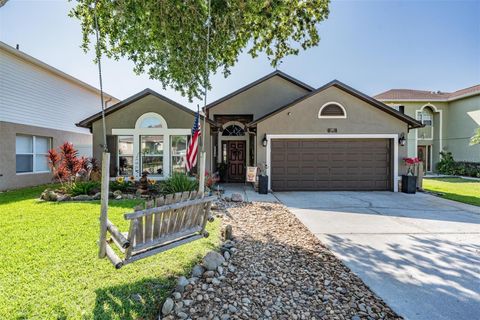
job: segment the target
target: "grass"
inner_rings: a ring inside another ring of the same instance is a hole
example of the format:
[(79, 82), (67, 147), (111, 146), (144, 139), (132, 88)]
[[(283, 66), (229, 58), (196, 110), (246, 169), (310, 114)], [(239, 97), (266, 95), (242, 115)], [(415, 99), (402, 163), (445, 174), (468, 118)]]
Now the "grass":
[(429, 178), (423, 180), (423, 187), (425, 190), (437, 193), (440, 193), (442, 197), (448, 199), (473, 205), (480, 206), (480, 181), (470, 180), (459, 178)]
[[(38, 197), (45, 186), (0, 193), (0, 243), (2, 250), (0, 261), (0, 319), (156, 319), (162, 303), (174, 285), (174, 277), (187, 272), (205, 253), (218, 245), (220, 224), (218, 219), (209, 224), (210, 237), (197, 241), (126, 266), (116, 271), (107, 259), (97, 259), (97, 245), (100, 205), (98, 201), (81, 203), (77, 202), (51, 203), (37, 201)], [(109, 219), (123, 231), (128, 230), (128, 225), (123, 219), (123, 214), (130, 211), (139, 200), (112, 201), (109, 210)]]

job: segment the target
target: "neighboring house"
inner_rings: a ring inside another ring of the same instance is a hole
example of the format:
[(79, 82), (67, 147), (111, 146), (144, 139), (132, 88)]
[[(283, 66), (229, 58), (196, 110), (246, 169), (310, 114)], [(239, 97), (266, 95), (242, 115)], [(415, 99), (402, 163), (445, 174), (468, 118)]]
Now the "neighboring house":
[[(408, 143), (402, 147), (403, 137), (411, 130), (423, 126), (420, 122), (336, 80), (315, 89), (279, 71), (276, 71), (206, 106), (205, 148), (207, 152), (207, 170), (214, 171), (223, 167), (228, 181), (245, 181), (245, 166), (258, 166), (268, 174), (270, 190), (398, 190), (398, 176), (406, 171), (403, 158), (407, 156)], [(108, 147), (111, 153), (111, 175), (133, 175), (138, 178), (143, 171), (149, 171), (152, 178), (163, 179), (175, 171), (184, 171), (182, 163), (194, 118), (193, 111), (151, 90), (147, 89), (105, 110)], [(79, 127), (90, 128), (94, 137), (94, 156), (100, 158), (101, 153), (102, 129), (101, 112), (78, 123)]]
[(440, 151), (451, 152), (455, 160), (459, 161), (480, 162), (480, 145), (469, 146), (470, 139), (480, 125), (480, 84), (450, 93), (437, 91), (426, 91), (403, 89), (391, 89), (374, 97), (405, 114), (415, 118), (423, 123), (424, 127), (410, 132), (408, 136), (408, 157), (417, 157), (424, 161), (426, 172), (435, 171), (436, 165), (441, 158)]
[[(0, 190), (11, 189), (51, 182), (52, 175), (50, 174), (46, 156), (48, 149), (58, 146), (66, 141), (73, 143), (81, 155), (91, 155), (92, 145), (92, 136), (89, 131), (75, 126), (75, 123), (92, 113), (100, 109), (99, 90), (14, 48), (0, 41)], [(115, 104), (118, 100), (106, 94), (106, 99)]]

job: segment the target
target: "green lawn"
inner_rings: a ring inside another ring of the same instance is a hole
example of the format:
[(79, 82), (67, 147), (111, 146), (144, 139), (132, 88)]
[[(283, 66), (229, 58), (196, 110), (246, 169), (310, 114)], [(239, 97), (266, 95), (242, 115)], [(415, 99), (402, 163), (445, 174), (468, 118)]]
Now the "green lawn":
[[(209, 237), (126, 266), (116, 271), (107, 259), (97, 259), (97, 241), (99, 230), (98, 218), (100, 209), (99, 202), (77, 203), (72, 202), (58, 203), (39, 202), (37, 198), (45, 186), (2, 193), (0, 193), (0, 244), (2, 249), (0, 259), (0, 319), (156, 319), (162, 303), (174, 284), (174, 277), (187, 272), (205, 253), (218, 245), (220, 224), (219, 219), (209, 225)], [(109, 219), (123, 231), (127, 230), (127, 224), (123, 219), (123, 214), (130, 211), (139, 200), (111, 201), (109, 212)]]
[(423, 187), (425, 190), (437, 193), (440, 193), (442, 197), (448, 199), (461, 202), (478, 206), (480, 206), (480, 181), (469, 180), (460, 178), (429, 178), (423, 180)]

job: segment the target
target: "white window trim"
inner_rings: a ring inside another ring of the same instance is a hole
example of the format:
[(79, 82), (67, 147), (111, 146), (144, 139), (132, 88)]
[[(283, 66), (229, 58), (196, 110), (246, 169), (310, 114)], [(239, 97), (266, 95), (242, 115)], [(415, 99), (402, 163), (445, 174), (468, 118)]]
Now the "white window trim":
[[(46, 153), (36, 153), (36, 139), (37, 137), (44, 138), (48, 139), (48, 149), (49, 151), (52, 147), (52, 138), (50, 137), (42, 136), (38, 136), (26, 134), (17, 134), (16, 133), (15, 138), (18, 136), (22, 136), (31, 137), (33, 145), (32, 146), (32, 153), (17, 153), (16, 149), (15, 151), (15, 155), (31, 155), (33, 164), (32, 165), (32, 172), (25, 172), (17, 173), (16, 171), (16, 175), (22, 175), (41, 174), (50, 173), (50, 170), (37, 171), (36, 168), (36, 163), (35, 159), (37, 155), (41, 155), (48, 156), (48, 152)], [(15, 164), (16, 166), (16, 162), (15, 160)]]
[[(159, 114), (153, 112), (149, 112), (140, 116), (137, 120), (135, 126), (135, 128), (142, 129), (168, 129), (167, 123), (165, 119)], [(162, 128), (140, 128), (140, 126), (142, 123), (146, 118), (157, 118), (161, 123)]]
[[(120, 154), (118, 151), (119, 142), (119, 138), (122, 136), (124, 137), (128, 135), (117, 135), (119, 136), (116, 136), (117, 141), (116, 146), (117, 146), (117, 150), (115, 150), (117, 156), (116, 159), (116, 165), (117, 169), (116, 172), (117, 176), (120, 176), (119, 171), (120, 162), (119, 161), (120, 156), (131, 157), (133, 157), (132, 158), (134, 162), (135, 156), (135, 152), (132, 145), (132, 154), (124, 154), (120, 155)], [(128, 136), (131, 136), (133, 140), (133, 138), (132, 134)], [(133, 171), (133, 168), (132, 169)], [(132, 173), (133, 175), (133, 172)]]
[[(172, 162), (173, 164), (173, 158), (174, 156), (172, 152), (172, 141), (173, 143), (172, 137), (176, 135), (170, 135), (169, 142), (170, 161), (169, 175), (173, 174), (173, 167)], [(189, 139), (191, 138), (191, 134), (187, 135), (179, 135), (177, 136), (182, 136), (186, 137), (186, 147), (188, 151), (188, 149)]]
[[(321, 106), (321, 107), (318, 113), (318, 118), (321, 119), (346, 119), (347, 117), (347, 113), (345, 107), (339, 103), (334, 101), (330, 101), (332, 102), (328, 102)], [(324, 108), (329, 105), (331, 105), (331, 104), (335, 105), (339, 107), (343, 110), (343, 116), (322, 116), (321, 113)]]
[[(128, 135), (133, 136), (133, 148), (134, 152), (133, 159), (133, 176), (137, 179), (141, 178), (140, 166), (140, 136), (147, 135), (162, 135), (164, 139), (163, 162), (163, 175), (151, 175), (151, 179), (158, 180), (163, 180), (169, 177), (171, 172), (171, 166), (170, 161), (171, 157), (170, 152), (170, 135), (184, 135), (191, 136), (191, 129), (169, 129), (165, 127), (163, 128), (143, 128), (121, 129), (112, 129), (112, 135)], [(168, 141), (168, 147), (164, 146)], [(118, 150), (116, 150), (117, 154)]]
[(398, 192), (398, 180), (399, 182), (398, 169), (399, 165), (398, 152), (399, 146), (398, 142), (399, 134), (266, 134), (267, 141), (266, 160), (268, 180), (268, 189), (271, 190), (271, 140), (274, 139), (340, 139), (344, 138), (349, 139), (381, 138), (386, 139), (393, 139), (394, 144), (393, 167), (393, 192)]
[[(433, 140), (434, 136), (433, 116), (433, 113), (431, 116), (429, 115), (431, 123), (432, 123), (431, 125), (427, 125), (425, 126), (430, 126), (431, 129), (430, 138), (419, 138), (419, 140)], [(424, 121), (423, 107), (421, 110), (417, 110), (416, 113), (416, 119), (422, 123), (422, 124), (426, 124), (422, 121)], [(418, 136), (418, 130), (417, 132), (417, 138)]]
[[(443, 132), (442, 134), (443, 126), (443, 111), (439, 109), (434, 105), (432, 103), (428, 102), (419, 109), (416, 110), (416, 115), (418, 111), (422, 111), (426, 107), (430, 107), (434, 112), (439, 114), (439, 150), (443, 152)], [(415, 151), (415, 157), (418, 157), (418, 142), (419, 138), (418, 137), (418, 129), (415, 129), (415, 148), (414, 153)], [(439, 156), (439, 160), (441, 160), (441, 156), (439, 152), (438, 158)], [(433, 139), (433, 135), (432, 133), (432, 137)]]

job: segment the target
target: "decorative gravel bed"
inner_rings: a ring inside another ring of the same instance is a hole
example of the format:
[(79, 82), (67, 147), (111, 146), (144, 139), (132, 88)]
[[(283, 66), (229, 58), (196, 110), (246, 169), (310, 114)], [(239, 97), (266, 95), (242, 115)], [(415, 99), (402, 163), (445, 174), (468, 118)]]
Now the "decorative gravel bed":
[(182, 286), (173, 294), (171, 311), (163, 318), (168, 319), (320, 319), (401, 319), (378, 297), (373, 294), (366, 285), (345, 266), (304, 227), (283, 205), (262, 203), (244, 204), (228, 204), (231, 208), (225, 208), (224, 224), (231, 224), (233, 228), (234, 241), (226, 241), (221, 250), (226, 259), (218, 262), (221, 266), (214, 271), (206, 271), (199, 266), (194, 267), (194, 275)]

